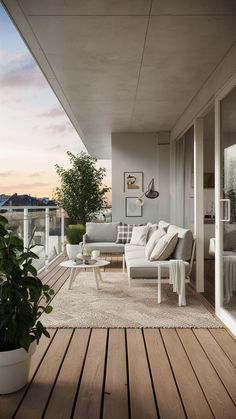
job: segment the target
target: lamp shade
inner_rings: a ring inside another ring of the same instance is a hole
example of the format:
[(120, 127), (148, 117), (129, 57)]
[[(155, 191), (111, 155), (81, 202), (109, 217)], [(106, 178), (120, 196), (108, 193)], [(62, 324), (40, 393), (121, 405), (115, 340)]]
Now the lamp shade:
[(146, 193), (145, 191), (145, 196), (150, 199), (154, 199), (158, 197), (159, 196), (159, 192), (155, 190), (154, 183), (154, 177), (150, 182), (148, 186), (148, 189)]

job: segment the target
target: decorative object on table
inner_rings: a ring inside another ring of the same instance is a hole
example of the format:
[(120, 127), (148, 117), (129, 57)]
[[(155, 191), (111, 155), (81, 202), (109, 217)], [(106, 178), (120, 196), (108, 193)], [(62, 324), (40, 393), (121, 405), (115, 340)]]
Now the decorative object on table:
[(35, 352), (37, 344), (43, 334), (44, 336), (51, 337), (39, 319), (41, 313), (50, 313), (53, 308), (49, 305), (54, 292), (48, 285), (44, 285), (38, 277), (37, 272), (32, 263), (32, 259), (38, 259), (38, 257), (32, 250), (34, 246), (32, 245), (33, 235), (30, 240), (28, 248), (24, 249), (23, 240), (10, 231), (7, 219), (0, 215), (0, 320), (0, 394), (6, 394), (14, 392), (25, 386), (28, 379), (31, 355)]
[(85, 231), (85, 226), (81, 224), (76, 224), (74, 225), (69, 225), (66, 230), (66, 237), (68, 242), (66, 246), (67, 254), (69, 259), (75, 259), (78, 253), (82, 251), (81, 245)]
[(143, 213), (143, 209), (142, 206), (138, 206), (137, 203), (137, 197), (126, 197), (125, 202), (125, 211), (126, 217), (142, 217)]
[(87, 265), (93, 265), (97, 263), (97, 260), (95, 259), (89, 258), (91, 259), (84, 259), (84, 264)]
[(100, 250), (93, 250), (91, 253), (91, 255), (92, 259), (96, 259), (99, 258), (100, 254)]
[(143, 183), (143, 172), (124, 172), (124, 192), (129, 192), (134, 190), (136, 192), (137, 190), (143, 192), (144, 188)]
[(146, 192), (144, 192), (141, 196), (137, 198), (136, 203), (137, 206), (142, 207), (144, 205), (144, 201), (143, 197), (145, 196), (149, 199), (154, 199), (158, 197), (159, 196), (159, 192), (155, 190), (154, 182), (154, 178), (153, 177), (148, 185), (148, 188)]

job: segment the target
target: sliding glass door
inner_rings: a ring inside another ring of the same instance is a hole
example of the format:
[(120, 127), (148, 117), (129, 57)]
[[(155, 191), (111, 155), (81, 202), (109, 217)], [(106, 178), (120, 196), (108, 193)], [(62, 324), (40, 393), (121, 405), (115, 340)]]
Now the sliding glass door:
[(232, 331), (236, 332), (236, 87), (232, 87), (230, 91), (216, 100), (216, 208), (217, 206), (216, 215), (216, 312)]

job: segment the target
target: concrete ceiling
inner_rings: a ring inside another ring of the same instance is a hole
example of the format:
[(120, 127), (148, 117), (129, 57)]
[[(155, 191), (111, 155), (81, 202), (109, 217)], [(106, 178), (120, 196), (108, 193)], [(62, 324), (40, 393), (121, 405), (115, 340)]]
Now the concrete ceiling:
[(236, 0), (230, 0), (118, 0), (39, 0), (4, 0), (5, 6), (36, 59), (90, 153), (104, 159), (111, 157), (111, 132), (131, 131), (135, 132), (170, 130), (184, 111), (192, 99), (221, 61), (236, 39)]

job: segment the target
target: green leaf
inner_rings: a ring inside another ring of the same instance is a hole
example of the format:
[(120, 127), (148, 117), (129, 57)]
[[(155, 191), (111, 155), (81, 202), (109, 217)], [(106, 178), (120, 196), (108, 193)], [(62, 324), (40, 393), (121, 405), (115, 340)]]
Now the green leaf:
[(49, 305), (45, 307), (44, 312), (47, 314), (51, 313), (53, 309), (53, 307)]

